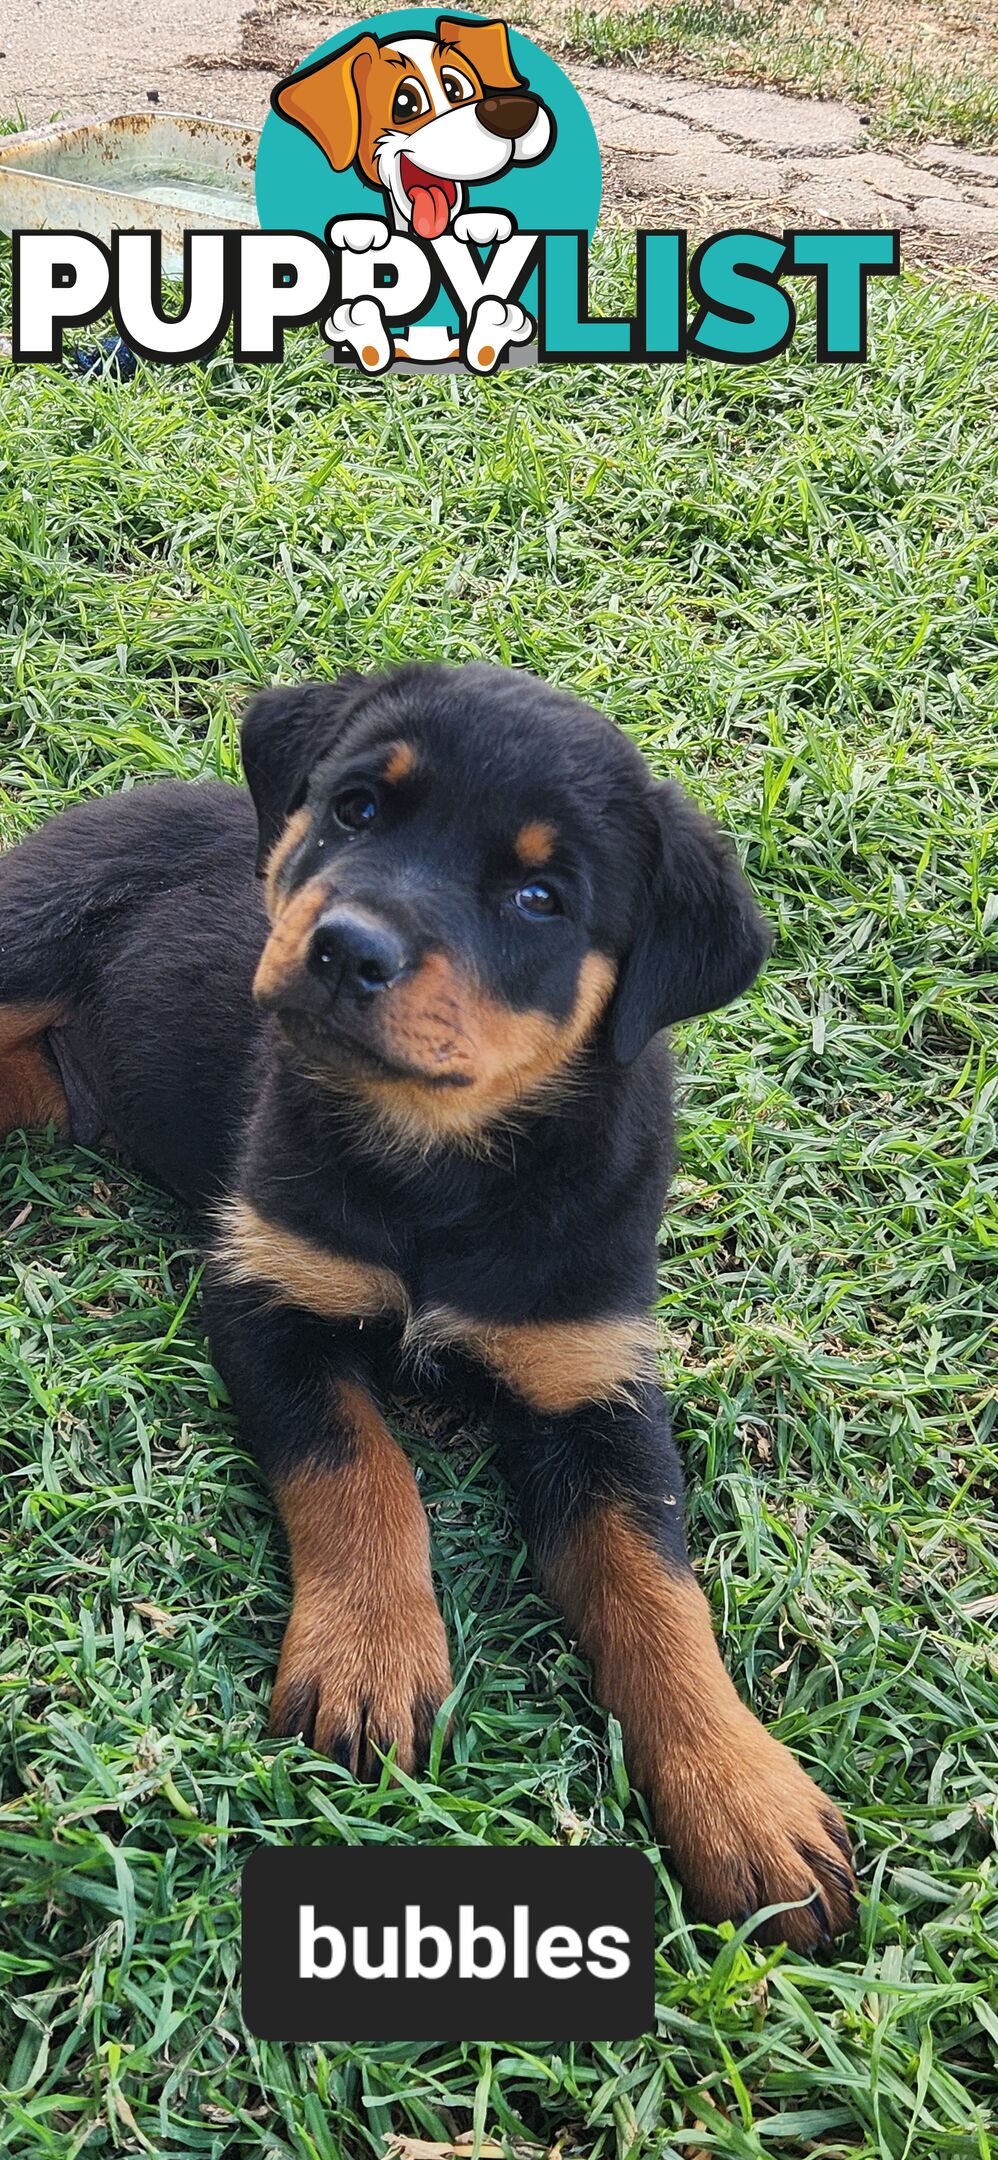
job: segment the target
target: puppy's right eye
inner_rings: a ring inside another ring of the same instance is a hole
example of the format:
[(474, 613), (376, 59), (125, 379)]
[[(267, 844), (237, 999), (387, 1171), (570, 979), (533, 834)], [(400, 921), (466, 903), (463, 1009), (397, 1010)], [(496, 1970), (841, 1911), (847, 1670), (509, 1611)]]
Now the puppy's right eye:
[(553, 887), (543, 881), (533, 880), (516, 890), (513, 896), (513, 903), (522, 914), (539, 919), (552, 917), (563, 912), (559, 897)]
[(378, 813), (378, 804), (373, 792), (360, 786), (345, 791), (334, 799), (332, 808), (339, 824), (348, 830), (359, 831), (370, 825)]
[(406, 78), (395, 93), (392, 110), (392, 120), (397, 124), (402, 124), (418, 117), (429, 110), (429, 102), (425, 92), (420, 84), (412, 78)]

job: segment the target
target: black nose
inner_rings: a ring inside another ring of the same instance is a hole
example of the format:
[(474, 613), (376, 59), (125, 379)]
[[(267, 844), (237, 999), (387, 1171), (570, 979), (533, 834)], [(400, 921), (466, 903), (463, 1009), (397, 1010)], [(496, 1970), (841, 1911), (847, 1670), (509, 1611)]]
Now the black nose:
[(514, 92), (493, 94), (482, 99), (477, 108), (479, 118), (486, 129), (498, 137), (512, 141), (526, 134), (537, 116), (539, 100), (531, 95)]
[(309, 953), (309, 969), (333, 990), (345, 988), (367, 996), (377, 994), (391, 985), (406, 968), (407, 956), (398, 934), (387, 924), (344, 906), (331, 909), (321, 917), (312, 936)]

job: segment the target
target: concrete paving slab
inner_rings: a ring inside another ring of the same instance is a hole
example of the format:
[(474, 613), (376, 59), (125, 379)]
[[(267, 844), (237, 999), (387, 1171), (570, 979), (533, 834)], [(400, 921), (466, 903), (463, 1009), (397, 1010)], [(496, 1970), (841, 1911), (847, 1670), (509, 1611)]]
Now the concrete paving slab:
[(590, 92), (607, 95), (634, 111), (677, 115), (718, 137), (789, 150), (845, 148), (863, 143), (866, 134), (858, 115), (839, 102), (787, 97), (777, 91), (714, 83), (698, 83), (650, 69), (569, 68), (574, 79), (587, 98)]
[(910, 152), (913, 162), (932, 170), (937, 169), (954, 172), (976, 181), (982, 186), (998, 189), (998, 158), (995, 154), (968, 150), (958, 146), (929, 141)]
[(998, 257), (998, 209), (975, 203), (958, 203), (930, 196), (913, 205), (912, 222), (919, 231), (959, 238), (968, 242), (975, 240), (984, 245)]
[(834, 160), (810, 159), (807, 163), (807, 176), (825, 181), (835, 180), (844, 185), (858, 184), (877, 192), (909, 200), (936, 194), (941, 198), (962, 199), (963, 191), (956, 180), (927, 172), (909, 160), (885, 151), (867, 151), (863, 153), (849, 153)]
[(830, 176), (807, 180), (794, 188), (786, 203), (787, 222), (795, 225), (817, 227), (824, 225), (863, 228), (904, 230), (912, 219), (907, 201), (874, 190), (859, 180), (839, 180)]
[(865, 134), (859, 115), (837, 102), (788, 97), (771, 90), (711, 83), (688, 85), (679, 90), (669, 87), (667, 108), (721, 137), (764, 147), (779, 146), (781, 151), (834, 150), (862, 144)]
[(648, 110), (634, 109), (595, 93), (587, 93), (586, 104), (602, 145), (650, 157), (691, 156), (696, 155), (699, 138), (696, 130), (682, 119)]

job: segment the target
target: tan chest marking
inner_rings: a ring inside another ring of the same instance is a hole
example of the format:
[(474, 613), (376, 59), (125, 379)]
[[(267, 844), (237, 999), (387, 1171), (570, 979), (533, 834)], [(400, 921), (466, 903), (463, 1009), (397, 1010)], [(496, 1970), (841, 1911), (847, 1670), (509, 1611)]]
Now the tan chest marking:
[(555, 1323), (492, 1324), (466, 1317), (444, 1307), (416, 1314), (407, 1331), (411, 1339), (461, 1348), (495, 1372), (506, 1386), (538, 1412), (563, 1413), (587, 1404), (630, 1398), (639, 1382), (655, 1375), (657, 1354), (657, 1328), (647, 1315)]
[(564, 1413), (587, 1403), (625, 1399), (656, 1370), (657, 1332), (654, 1321), (646, 1315), (561, 1323), (491, 1324), (440, 1306), (412, 1313), (406, 1288), (395, 1272), (335, 1254), (262, 1216), (243, 1198), (227, 1200), (219, 1212), (221, 1233), (215, 1248), (216, 1260), (231, 1281), (266, 1286), (278, 1302), (299, 1307), (327, 1320), (395, 1317), (405, 1322), (406, 1341), (413, 1347), (457, 1347), (490, 1368), (510, 1390), (539, 1412)]
[(69, 1016), (66, 1010), (53, 1001), (48, 1003), (30, 1004), (23, 1002), (0, 1004), (0, 1054), (36, 1046), (37, 1040), (49, 1028), (64, 1022)]
[(401, 1281), (392, 1271), (336, 1254), (282, 1226), (269, 1222), (247, 1201), (237, 1196), (224, 1203), (219, 1212), (221, 1231), (215, 1247), (216, 1259), (232, 1282), (266, 1285), (278, 1302), (296, 1306), (329, 1320), (363, 1319), (407, 1312), (407, 1297)]

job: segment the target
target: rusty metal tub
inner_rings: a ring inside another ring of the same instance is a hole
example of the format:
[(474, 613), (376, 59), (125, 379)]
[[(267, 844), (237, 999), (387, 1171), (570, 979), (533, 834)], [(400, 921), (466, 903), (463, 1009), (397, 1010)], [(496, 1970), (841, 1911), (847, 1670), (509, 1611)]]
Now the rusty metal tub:
[(163, 268), (171, 277), (180, 273), (185, 230), (238, 230), (256, 227), (254, 169), (260, 134), (240, 124), (153, 110), (147, 113), (74, 119), (0, 138), (0, 230), (74, 229), (107, 242), (114, 229), (160, 231), (163, 235)]

